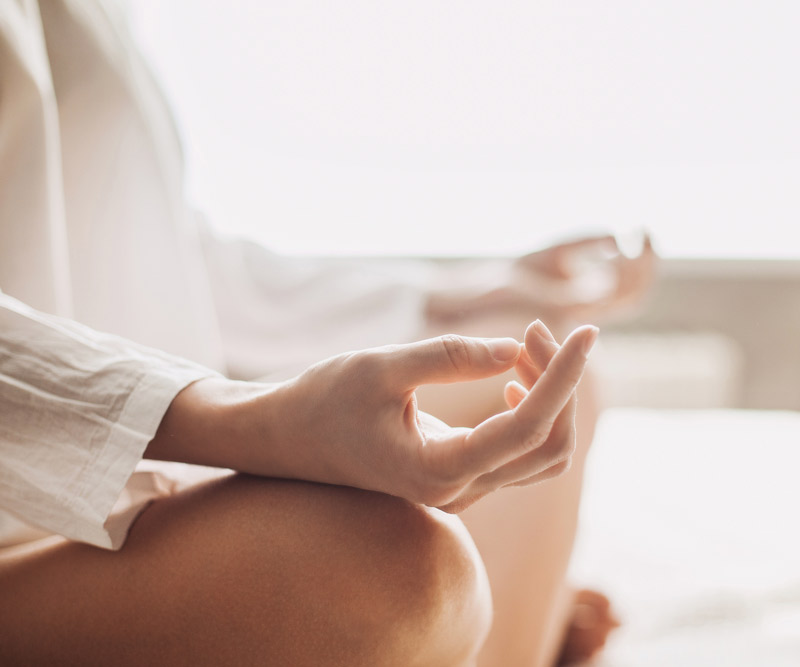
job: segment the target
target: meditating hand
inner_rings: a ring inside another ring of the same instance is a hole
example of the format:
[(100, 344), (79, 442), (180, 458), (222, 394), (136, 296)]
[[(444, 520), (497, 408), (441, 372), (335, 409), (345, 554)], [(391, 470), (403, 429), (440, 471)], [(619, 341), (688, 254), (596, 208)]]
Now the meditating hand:
[[(586, 357), (598, 334), (595, 326), (579, 327), (559, 346), (542, 323), (534, 323), (526, 333), (524, 347), (512, 339), (484, 339), (448, 335), (411, 344), (380, 347), (336, 356), (313, 366), (289, 382), (271, 385), (210, 379), (192, 384), (175, 398), (146, 454), (151, 457), (220, 466), (255, 474), (338, 484), (379, 491), (456, 513), (499, 487), (534, 483), (566, 471), (574, 446), (575, 390), (585, 369)], [(523, 384), (513, 383), (505, 390), (510, 408), (473, 428), (454, 428), (417, 409), (415, 391), (419, 385), (469, 381), (502, 373), (515, 366)], [(220, 442), (235, 443), (220, 449)]]
[(443, 262), (431, 289), (427, 309), (428, 320), (434, 325), (439, 323), (446, 328), (458, 322), (483, 319), (501, 312), (516, 312), (528, 319), (532, 313), (546, 320), (596, 321), (620, 314), (639, 303), (653, 281), (657, 259), (648, 235), (642, 238), (641, 248), (637, 254), (624, 254), (615, 236), (605, 235), (561, 243), (518, 258), (478, 258)]

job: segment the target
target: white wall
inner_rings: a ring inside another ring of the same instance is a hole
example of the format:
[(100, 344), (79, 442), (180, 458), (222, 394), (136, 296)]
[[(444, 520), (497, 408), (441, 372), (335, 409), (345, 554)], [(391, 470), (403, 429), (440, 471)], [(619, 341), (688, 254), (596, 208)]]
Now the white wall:
[(672, 0), (665, 2), (575, 0), (571, 2), (372, 1), (136, 0), (129, 3), (143, 46), (154, 61), (182, 121), (191, 170), (190, 193), (222, 228), (260, 238), (280, 250), (291, 252), (514, 253), (546, 239), (600, 226), (623, 230), (647, 226), (654, 230), (662, 253), (671, 256), (725, 256), (800, 257), (800, 4), (793, 1)]

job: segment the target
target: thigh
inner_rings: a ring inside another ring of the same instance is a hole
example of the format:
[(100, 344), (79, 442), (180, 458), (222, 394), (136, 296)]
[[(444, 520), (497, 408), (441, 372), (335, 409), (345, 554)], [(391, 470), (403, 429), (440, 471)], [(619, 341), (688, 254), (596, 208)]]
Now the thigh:
[[(541, 665), (552, 664), (570, 613), (571, 591), (564, 581), (576, 530), (584, 463), (592, 440), (599, 411), (598, 397), (592, 372), (588, 372), (581, 383), (576, 421), (578, 440), (571, 470), (557, 478), (531, 487), (502, 489), (468, 508), (461, 516), (475, 541), (485, 564), (491, 584), (494, 602), (494, 623), (480, 656), (479, 665), (489, 667), (508, 664)], [(512, 371), (503, 375), (467, 384), (425, 387), (418, 395), (420, 407), (454, 425), (472, 426), (507, 408), (503, 395), (503, 387), (508, 380), (516, 379)], [(470, 335), (522, 336), (525, 326), (513, 317), (497, 317), (482, 328), (476, 323), (458, 332)], [(570, 328), (568, 323), (548, 323), (559, 338)]]
[[(460, 515), (475, 541), (486, 567), (491, 585), (494, 604), (494, 623), (480, 656), (479, 665), (489, 667), (515, 664), (537, 666), (552, 664), (571, 612), (571, 591), (565, 579), (576, 531), (584, 465), (593, 436), (597, 413), (596, 394), (593, 387), (593, 378), (589, 374), (579, 392), (577, 422), (578, 444), (571, 469), (560, 477), (532, 486), (503, 489), (482, 499)], [(477, 415), (501, 407), (488, 400), (477, 407)], [(454, 410), (463, 411), (470, 405), (462, 396), (453, 401)], [(502, 383), (495, 387), (487, 386), (497, 392), (502, 389)]]
[[(435, 649), (466, 660), (474, 649), (441, 624), (454, 621), (444, 611), (459, 603), (458, 632), (485, 627), (487, 598), (480, 599), (482, 568), (464, 528), (448, 517), (382, 494), (339, 487), (237, 475), (197, 486), (152, 504), (137, 520), (122, 551), (110, 552), (79, 544), (51, 540), (0, 561), (0, 661), (4, 664), (322, 665), (411, 664), (419, 657), (416, 646), (440, 642)], [(452, 568), (451, 558), (462, 564)]]

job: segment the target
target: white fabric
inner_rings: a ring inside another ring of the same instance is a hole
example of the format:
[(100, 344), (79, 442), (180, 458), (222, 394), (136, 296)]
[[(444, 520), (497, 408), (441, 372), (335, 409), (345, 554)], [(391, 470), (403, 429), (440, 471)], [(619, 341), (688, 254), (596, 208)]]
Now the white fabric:
[(64, 536), (110, 548), (119, 548), (128, 526), (147, 497), (112, 514), (113, 506), (157, 428), (164, 411), (177, 392), (188, 383), (211, 374), (208, 369), (110, 335), (103, 335), (68, 320), (41, 314), (0, 293), (0, 401), (3, 417), (0, 421), (0, 443), (3, 459), (0, 469), (0, 492), (4, 508), (28, 523)]
[[(416, 261), (385, 264), (323, 260), (288, 260), (241, 241), (220, 241), (197, 218), (183, 197), (183, 168), (179, 142), (163, 98), (131, 42), (116, 8), (95, 0), (0, 0), (0, 290), (39, 312), (4, 297), (0, 334), (0, 356), (5, 380), (0, 395), (2, 477), (0, 506), (46, 529), (97, 544), (119, 546), (104, 524), (106, 513), (176, 391), (203, 372), (183, 361), (40, 314), (55, 314), (239, 377), (288, 376), (317, 359), (348, 349), (408, 340), (421, 330), (425, 267)], [(10, 516), (0, 514), (0, 546), (14, 540)]]

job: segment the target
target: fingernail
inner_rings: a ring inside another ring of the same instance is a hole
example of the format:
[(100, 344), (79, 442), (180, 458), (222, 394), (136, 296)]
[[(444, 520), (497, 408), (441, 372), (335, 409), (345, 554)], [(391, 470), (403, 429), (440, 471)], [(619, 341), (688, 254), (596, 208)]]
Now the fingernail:
[(591, 326), (590, 331), (585, 337), (583, 343), (583, 352), (585, 357), (588, 357), (596, 342), (599, 334), (599, 330), (596, 326)]
[(533, 327), (540, 336), (542, 338), (548, 341), (552, 342), (556, 342), (555, 338), (550, 331), (544, 324), (541, 320), (538, 319), (533, 322)]
[(503, 338), (499, 339), (491, 339), (486, 342), (492, 355), (495, 359), (502, 362), (506, 362), (517, 358), (520, 352), (520, 344), (512, 338)]

